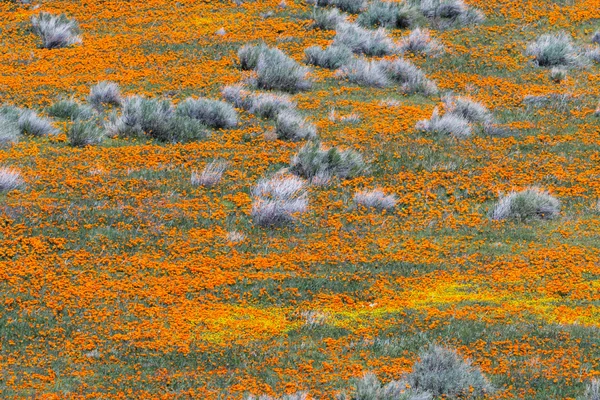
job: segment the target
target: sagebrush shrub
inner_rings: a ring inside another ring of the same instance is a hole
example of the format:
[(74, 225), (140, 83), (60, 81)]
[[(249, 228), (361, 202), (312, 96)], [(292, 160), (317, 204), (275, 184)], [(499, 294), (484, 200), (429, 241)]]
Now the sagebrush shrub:
[(98, 126), (96, 121), (92, 120), (81, 120), (77, 119), (72, 123), (66, 133), (68, 142), (72, 147), (82, 147), (94, 145), (101, 143), (105, 135), (104, 131)]
[(559, 83), (565, 80), (567, 76), (567, 72), (565, 69), (557, 67), (553, 67), (555, 68), (552, 68), (550, 74), (550, 78), (553, 82), (558, 83)]
[(600, 400), (600, 379), (596, 378), (595, 378), (591, 380), (591, 381), (587, 386), (585, 392), (583, 396), (578, 398), (578, 400)]
[(370, 2), (366, 10), (359, 15), (356, 20), (358, 24), (368, 28), (379, 27), (392, 28), (396, 27), (398, 13), (399, 3), (395, 3), (387, 1), (377, 0)]
[(305, 63), (329, 69), (337, 69), (351, 60), (353, 55), (352, 51), (348, 47), (342, 46), (330, 46), (324, 49), (318, 46), (315, 46), (305, 49)]
[(63, 14), (57, 16), (46, 12), (41, 12), (36, 16), (32, 16), (31, 20), (33, 32), (40, 37), (42, 42), (41, 47), (48, 49), (67, 47), (76, 44), (81, 43), (81, 38), (79, 35), (79, 28), (77, 22), (68, 18)]
[(425, 29), (415, 28), (406, 38), (402, 40), (400, 47), (403, 52), (411, 52), (418, 55), (420, 53), (432, 56), (438, 56), (444, 52), (444, 48), (442, 44), (436, 40), (431, 38), (429, 30)]
[(328, 10), (323, 10), (319, 9), (315, 10), (313, 27), (318, 29), (325, 30), (335, 30), (338, 24), (348, 21), (346, 15), (342, 13), (336, 8)]
[(88, 97), (88, 102), (95, 108), (101, 110), (105, 105), (121, 106), (121, 96), (120, 89), (117, 83), (108, 81), (102, 81), (97, 84), (91, 87), (89, 96)]
[(251, 214), (255, 223), (261, 226), (278, 226), (290, 223), (294, 221), (298, 215), (306, 212), (308, 208), (308, 200), (307, 193), (305, 189), (305, 183), (297, 177), (291, 176), (287, 177), (283, 176), (276, 176), (270, 179), (261, 180), (252, 190), (253, 202)]
[(366, 4), (366, 0), (331, 0), (330, 4), (334, 6), (342, 11), (354, 14), (358, 13), (365, 8)]
[(545, 67), (562, 66), (574, 66), (581, 65), (583, 62), (580, 51), (573, 43), (571, 38), (564, 32), (560, 32), (555, 34), (543, 34), (535, 41), (529, 43), (526, 50), (527, 54), (533, 56), (537, 65)]
[(14, 169), (5, 167), (0, 167), (0, 192), (7, 192), (16, 189), (22, 185), (23, 183), (20, 172)]
[(398, 47), (388, 35), (385, 29), (381, 28), (374, 30), (369, 30), (361, 27), (353, 23), (340, 23), (337, 27), (333, 44), (337, 46), (344, 46), (349, 48), (356, 54), (363, 54), (367, 56), (382, 56), (392, 54), (398, 52)]
[(111, 126), (110, 130), (116, 135), (123, 136), (139, 136), (145, 134), (157, 140), (164, 142), (185, 142), (202, 139), (210, 135), (210, 133), (205, 125), (199, 120), (175, 113), (172, 103), (168, 100), (152, 99), (148, 99), (136, 96), (130, 96), (124, 100), (121, 115)]
[(196, 99), (192, 98), (188, 98), (177, 105), (176, 113), (181, 116), (195, 119), (201, 122), (205, 125), (216, 129), (223, 128), (232, 128), (238, 125), (238, 115), (235, 109), (229, 104), (221, 101), (203, 98)]
[(558, 216), (561, 208), (560, 201), (546, 192), (536, 187), (532, 187), (518, 192), (512, 192), (500, 198), (490, 214), (492, 220), (509, 220), (552, 219)]
[(592, 37), (591, 42), (594, 44), (600, 44), (600, 30), (597, 30)]
[(463, 0), (418, 0), (419, 6), (422, 13), (425, 17), (441, 22), (442, 27), (446, 27), (453, 24), (462, 25), (470, 25), (477, 24), (483, 21), (485, 17), (481, 11), (465, 4)]
[(222, 95), (228, 102), (232, 103), (235, 107), (243, 109), (259, 117), (270, 119), (276, 118), (281, 111), (295, 108), (296, 104), (291, 99), (288, 95), (283, 94), (265, 93), (253, 93), (247, 90), (241, 85), (225, 86), (222, 91)]
[(95, 114), (92, 108), (86, 105), (81, 104), (74, 100), (70, 99), (62, 99), (52, 104), (47, 110), (48, 115), (55, 118), (62, 119), (68, 119), (72, 120), (79, 119), (89, 119)]
[(350, 393), (342, 393), (337, 400), (432, 400), (432, 395), (427, 392), (421, 392), (417, 390), (413, 390), (407, 382), (402, 380), (392, 381), (383, 386), (374, 373), (366, 373), (362, 378), (354, 380), (354, 384)]
[(274, 51), (263, 52), (258, 58), (256, 69), (257, 76), (256, 81), (257, 88), (268, 90), (277, 90), (285, 92), (294, 93), (307, 90), (311, 88), (312, 84), (308, 77), (309, 69), (299, 64), (294, 60), (277, 49)]
[(238, 56), (241, 68), (244, 70), (252, 70), (256, 68), (258, 61), (259, 56), (264, 52), (268, 51), (269, 47), (264, 43), (260, 43), (255, 45), (247, 44), (241, 47), (238, 51)]
[(462, 116), (450, 113), (446, 113), (440, 117), (437, 107), (429, 120), (423, 120), (418, 122), (415, 129), (436, 134), (454, 137), (458, 139), (466, 138), (472, 134), (472, 129), (469, 121)]
[(340, 150), (334, 147), (328, 149), (323, 147), (318, 142), (309, 142), (301, 148), (297, 154), (291, 159), (290, 172), (294, 174), (305, 178), (310, 179), (318, 175), (336, 176), (342, 179), (353, 178), (367, 172), (368, 168), (363, 159), (361, 154), (352, 150)]
[(0, 144), (15, 143), (19, 141), (20, 131), (16, 123), (12, 120), (0, 114)]
[(461, 117), (472, 123), (484, 123), (491, 122), (493, 118), (491, 113), (485, 106), (466, 97), (449, 95), (444, 95), (442, 99), (446, 113), (450, 113)]
[(389, 81), (399, 84), (403, 91), (408, 94), (419, 93), (426, 95), (432, 95), (438, 92), (437, 86), (434, 81), (429, 80), (426, 76), (420, 69), (410, 62), (400, 58), (392, 60), (382, 60), (377, 62)]
[(436, 398), (442, 396), (449, 399), (477, 399), (494, 391), (491, 385), (478, 367), (472, 365), (470, 360), (462, 358), (456, 351), (440, 346), (433, 346), (420, 353), (420, 359), (414, 364), (411, 372), (407, 375), (407, 379), (413, 389), (430, 393)]
[(228, 166), (227, 162), (220, 160), (215, 160), (205, 166), (205, 167), (201, 173), (197, 173), (196, 171), (192, 172), (191, 181), (192, 185), (199, 186), (212, 187), (216, 185), (221, 181), (223, 174)]
[(337, 71), (336, 76), (349, 81), (349, 82), (364, 86), (380, 88), (389, 86), (391, 83), (386, 74), (386, 70), (382, 66), (381, 62), (377, 60), (368, 60), (361, 58), (355, 59), (344, 65)]
[(397, 198), (394, 194), (390, 195), (386, 195), (381, 189), (375, 189), (373, 190), (369, 190), (359, 191), (355, 193), (354, 198), (354, 202), (365, 207), (388, 210), (394, 208), (397, 202)]
[(293, 141), (309, 140), (317, 137), (317, 130), (315, 125), (306, 121), (306, 119), (302, 117), (294, 111), (290, 110), (284, 110), (277, 115), (276, 122), (275, 131), (279, 139)]
[(24, 110), (21, 114), (18, 120), (18, 126), (22, 134), (26, 134), (34, 136), (44, 136), (57, 134), (58, 130), (52, 125), (52, 121), (49, 119), (44, 117), (40, 117), (35, 111), (31, 110)]

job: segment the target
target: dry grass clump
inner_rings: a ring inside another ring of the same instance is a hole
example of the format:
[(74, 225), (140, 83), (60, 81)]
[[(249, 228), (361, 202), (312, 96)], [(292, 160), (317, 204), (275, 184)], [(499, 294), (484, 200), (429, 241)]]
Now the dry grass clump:
[(279, 175), (269, 179), (262, 180), (252, 189), (253, 201), (251, 214), (255, 223), (261, 226), (279, 226), (294, 222), (298, 215), (306, 212), (308, 208), (308, 199), (304, 181), (297, 177), (293, 176), (283, 176)]
[(277, 116), (275, 130), (276, 134), (279, 139), (292, 141), (311, 140), (317, 138), (317, 130), (315, 125), (306, 121), (307, 120), (292, 110), (282, 110)]
[(7, 192), (16, 189), (22, 185), (23, 183), (20, 172), (14, 169), (5, 167), (0, 167), (0, 192)]
[(567, 67), (580, 66), (586, 63), (581, 51), (573, 43), (571, 37), (564, 32), (559, 32), (554, 34), (543, 34), (537, 40), (529, 43), (526, 50), (527, 54), (533, 57), (537, 65), (544, 67), (562, 66)]
[(122, 101), (121, 96), (120, 89), (117, 83), (108, 81), (102, 81), (90, 88), (90, 93), (88, 97), (88, 101), (92, 106), (98, 110), (102, 110), (104, 105), (120, 106)]
[(419, 18), (419, 9), (406, 2), (399, 3), (387, 1), (376, 0), (370, 3), (367, 9), (359, 15), (356, 21), (362, 26), (371, 28), (375, 27), (396, 28), (404, 29), (413, 26)]
[(348, 63), (352, 58), (353, 53), (347, 46), (330, 46), (324, 49), (318, 46), (314, 46), (306, 49), (305, 52), (305, 62), (308, 64), (334, 70), (339, 68), (343, 65)]
[(491, 220), (513, 220), (552, 219), (558, 216), (561, 208), (560, 201), (547, 192), (536, 187), (532, 187), (518, 192), (512, 192), (500, 198), (490, 214)]
[(236, 110), (229, 104), (221, 101), (204, 98), (188, 98), (178, 104), (176, 110), (177, 115), (197, 120), (203, 124), (212, 128), (219, 129), (232, 128), (238, 125), (238, 116)]
[(217, 185), (221, 180), (224, 172), (226, 171), (228, 164), (227, 162), (220, 160), (215, 160), (205, 166), (205, 167), (201, 173), (197, 173), (196, 171), (193, 171), (191, 177), (191, 184), (195, 186), (213, 187)]
[(69, 19), (63, 14), (57, 16), (46, 12), (41, 12), (36, 16), (31, 16), (32, 31), (41, 39), (41, 47), (48, 49), (62, 48), (81, 43), (81, 38), (79, 35), (79, 27), (76, 21)]
[(363, 54), (367, 56), (381, 56), (393, 54), (398, 51), (398, 47), (388, 35), (386, 31), (382, 28), (375, 30), (369, 30), (361, 27), (353, 23), (340, 23), (337, 27), (333, 44), (337, 46), (345, 46), (349, 48), (356, 54)]
[(334, 147), (328, 149), (323, 147), (317, 142), (309, 142), (301, 148), (297, 154), (292, 159), (290, 167), (290, 172), (301, 177), (309, 179), (320, 175), (323, 176), (338, 177), (342, 179), (352, 178), (363, 174), (367, 172), (368, 168), (363, 159), (361, 154), (351, 150), (340, 150)]
[(397, 203), (397, 199), (394, 194), (390, 195), (386, 195), (381, 189), (376, 189), (374, 190), (370, 190), (358, 191), (354, 196), (354, 201), (356, 204), (371, 208), (374, 208), (384, 210), (388, 210), (394, 208)]

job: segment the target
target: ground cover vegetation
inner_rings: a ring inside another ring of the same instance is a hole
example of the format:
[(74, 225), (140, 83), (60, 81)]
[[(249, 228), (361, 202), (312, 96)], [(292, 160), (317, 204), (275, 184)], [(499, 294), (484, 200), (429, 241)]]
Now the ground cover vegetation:
[(0, 108), (0, 398), (133, 398), (426, 400), (441, 399), (558, 399), (597, 400), (600, 396), (600, 8), (599, 0), (402, 0), (128, 1), (1, 1)]

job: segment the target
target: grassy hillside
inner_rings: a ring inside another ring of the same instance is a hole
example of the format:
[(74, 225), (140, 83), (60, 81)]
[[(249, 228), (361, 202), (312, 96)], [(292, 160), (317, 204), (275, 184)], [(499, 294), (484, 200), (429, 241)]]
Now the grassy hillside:
[[(352, 380), (372, 371), (384, 384), (407, 375), (428, 347), (438, 345), (453, 349), (480, 369), (496, 390), (478, 397), (502, 399), (596, 399), (585, 389), (600, 372), (600, 119), (595, 112), (600, 100), (600, 44), (591, 40), (600, 26), (600, 0), (466, 0), (486, 17), (476, 24), (420, 13), (408, 28), (386, 27), (393, 52), (364, 57), (375, 62), (404, 58), (414, 64), (437, 88), (410, 90), (395, 81), (377, 88), (355, 83), (333, 70), (310, 65), (310, 88), (285, 94), (323, 147), (356, 151), (366, 167), (353, 174), (323, 173), (316, 178), (298, 173), (291, 160), (311, 137), (291, 139), (280, 136), (286, 121), (262, 118), (237, 105), (237, 124), (222, 128), (180, 119), (168, 135), (189, 129), (197, 140), (164, 140), (149, 128), (130, 135), (113, 127), (126, 106), (110, 105), (85, 109), (91, 87), (104, 80), (119, 84), (122, 99), (133, 94), (180, 104), (189, 96), (223, 100), (221, 89), (244, 81), (246, 94), (272, 91), (261, 89), (259, 72), (241, 69), (237, 52), (242, 46), (262, 42), (279, 49), (303, 66), (306, 47), (331, 45), (337, 30), (313, 27), (315, 15), (334, 6), (316, 7), (302, 0), (241, 2), (223, 1), (47, 0), (28, 3), (1, 1), (0, 103), (22, 108), (2, 110), (1, 136), (19, 124), (20, 134), (1, 141), (0, 166), (20, 173), (14, 189), (0, 192), (0, 398), (242, 398), (249, 395), (307, 392), (316, 400), (351, 391)], [(256, 208), (270, 198), (254, 189), (261, 179), (288, 177), (300, 178), (296, 212), (276, 225), (260, 224)], [(97, 136), (79, 146), (72, 139), (75, 119), (52, 117), (48, 134), (34, 135), (19, 122), (27, 107), (48, 118), (59, 99), (76, 99)], [(500, 197), (536, 186), (561, 203), (555, 216), (538, 210), (522, 218), (491, 218)], [(47, 50), (30, 22), (41, 11), (65, 15), (79, 24), (81, 43)], [(451, 114), (450, 93), (489, 109), (481, 121), (452, 122), (452, 132), (416, 129), (435, 112)], [(577, 59), (546, 66), (527, 48), (542, 35), (565, 32)], [(419, 52), (400, 49), (419, 25), (443, 51)], [(384, 209), (356, 203), (356, 192), (381, 189), (391, 206)], [(213, 161), (227, 162), (222, 176), (209, 185), (201, 177), (202, 170)], [(383, 61), (366, 75), (381, 73), (391, 79), (391, 66)], [(349, 24), (362, 17), (349, 13)]]

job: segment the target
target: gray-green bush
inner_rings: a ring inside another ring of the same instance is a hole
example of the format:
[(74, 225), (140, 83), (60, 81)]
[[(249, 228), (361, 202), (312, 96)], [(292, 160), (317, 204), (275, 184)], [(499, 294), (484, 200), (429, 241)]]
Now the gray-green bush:
[(342, 46), (330, 46), (324, 49), (318, 46), (315, 46), (305, 49), (305, 63), (329, 69), (337, 69), (349, 62), (353, 55), (352, 51), (348, 47)]
[(344, 179), (353, 178), (367, 172), (368, 168), (363, 159), (361, 154), (353, 150), (340, 150), (336, 147), (328, 148), (323, 148), (319, 142), (309, 142), (301, 148), (297, 154), (291, 159), (290, 172), (299, 176), (309, 179), (319, 175), (335, 176)]
[(176, 111), (177, 115), (198, 120), (205, 125), (216, 129), (223, 128), (232, 128), (238, 125), (238, 115), (236, 110), (229, 104), (221, 101), (203, 98), (193, 99), (195, 98), (188, 98), (177, 105)]
[(560, 201), (547, 192), (536, 187), (531, 187), (518, 192), (513, 192), (501, 197), (492, 210), (490, 216), (492, 220), (516, 220), (521, 221), (535, 219), (551, 219), (556, 218), (559, 214), (561, 206)]
[(101, 143), (105, 135), (104, 131), (100, 128), (95, 120), (84, 120), (76, 119), (70, 126), (66, 134), (68, 142), (72, 147), (82, 147), (94, 145)]
[(41, 12), (36, 16), (31, 16), (32, 30), (41, 40), (41, 47), (49, 49), (61, 48), (81, 43), (81, 38), (79, 35), (79, 27), (76, 21), (69, 19), (63, 14), (57, 16), (46, 12)]

